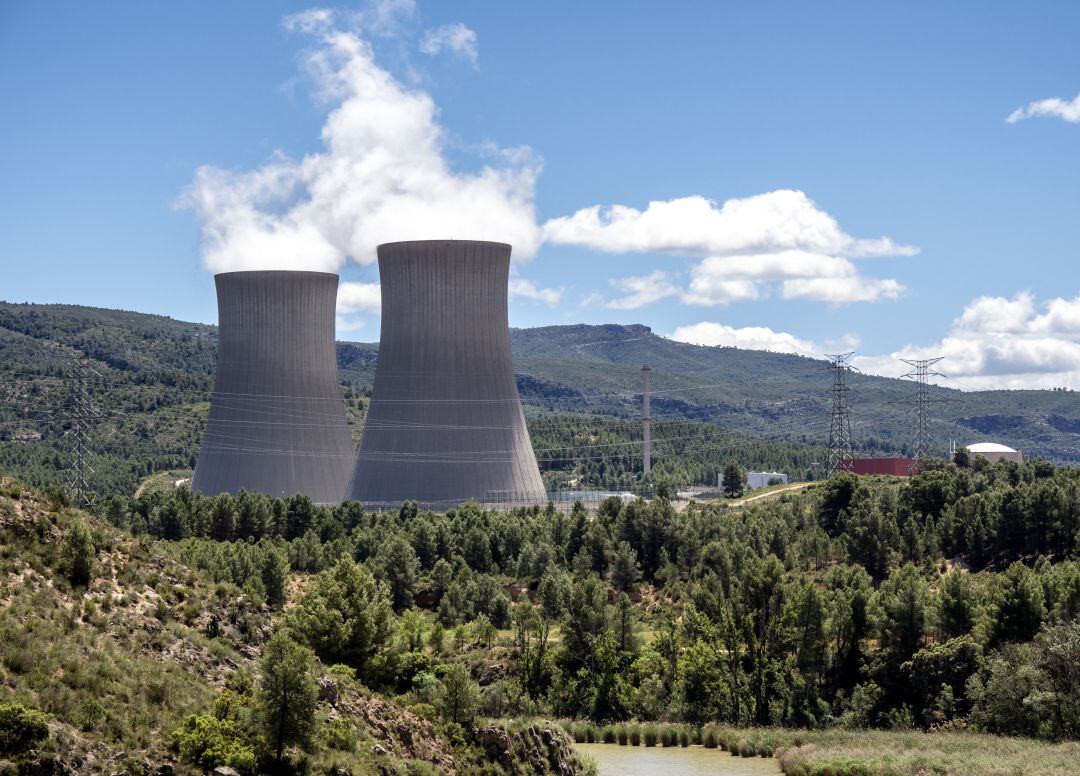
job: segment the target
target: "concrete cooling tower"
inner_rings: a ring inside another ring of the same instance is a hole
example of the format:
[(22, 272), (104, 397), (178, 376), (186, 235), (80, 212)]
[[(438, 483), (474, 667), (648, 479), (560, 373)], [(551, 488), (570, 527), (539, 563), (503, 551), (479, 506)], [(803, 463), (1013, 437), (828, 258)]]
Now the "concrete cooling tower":
[(547, 500), (524, 420), (511, 361), (507, 312), (508, 275), (511, 246), (501, 243), (447, 240), (398, 242), (378, 246), (382, 301), (381, 339), (372, 398), (348, 495), (368, 506), (396, 506), (408, 498), (433, 508), (450, 507), (469, 499), (514, 504), (539, 504)]
[(286, 498), (301, 492), (320, 504), (342, 501), (355, 457), (340, 392), (335, 347), (335, 310), (338, 276), (330, 273), (279, 271), (226, 272), (215, 276), (219, 313), (217, 373), (207, 425), (192, 483), (192, 490), (208, 495), (245, 490)]

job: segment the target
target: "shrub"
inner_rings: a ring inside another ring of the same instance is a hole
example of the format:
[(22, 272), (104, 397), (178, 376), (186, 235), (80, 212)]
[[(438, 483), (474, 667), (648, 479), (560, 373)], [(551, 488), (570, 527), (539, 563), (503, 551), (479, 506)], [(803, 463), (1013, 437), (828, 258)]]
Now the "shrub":
[(687, 747), (691, 744), (691, 739), (690, 732), (685, 728), (680, 728), (678, 732), (679, 745), (683, 747)]
[(84, 523), (79, 520), (75, 520), (63, 538), (60, 549), (60, 557), (61, 567), (63, 571), (74, 585), (81, 586), (86, 585), (91, 579), (95, 554), (95, 548), (89, 531)]
[(717, 748), (719, 745), (719, 737), (715, 728), (711, 727), (705, 727), (702, 733), (702, 743), (705, 748)]
[(0, 755), (16, 754), (27, 751), (46, 739), (49, 733), (45, 715), (37, 711), (28, 709), (18, 704), (0, 704)]
[(596, 743), (597, 736), (596, 735), (596, 728), (590, 724), (586, 724), (585, 727), (585, 739), (586, 743)]
[(630, 742), (632, 746), (640, 746), (642, 738), (641, 728), (637, 726), (630, 729)]
[(616, 732), (614, 727), (610, 726), (606, 726), (602, 732), (602, 739), (603, 743), (610, 744), (616, 742)]
[(617, 728), (616, 735), (617, 741), (619, 745), (623, 746), (627, 745), (629, 737), (629, 730), (624, 726), (620, 726)]
[(181, 759), (209, 771), (219, 766), (227, 766), (243, 772), (252, 772), (257, 764), (255, 749), (236, 723), (230, 720), (223, 720), (211, 715), (189, 715), (172, 735), (173, 744)]
[(87, 698), (80, 705), (77, 713), (77, 717), (80, 727), (86, 731), (97, 729), (105, 719), (105, 710), (101, 703), (92, 698)]
[(356, 732), (352, 725), (345, 719), (327, 720), (322, 731), (322, 737), (327, 747), (337, 750), (350, 752), (355, 750), (357, 742)]
[(647, 747), (655, 747), (658, 741), (658, 733), (656, 728), (652, 726), (647, 726), (644, 730), (643, 737), (644, 745)]
[(676, 729), (669, 727), (665, 727), (660, 734), (660, 741), (664, 747), (672, 747), (676, 745), (678, 740), (678, 735)]

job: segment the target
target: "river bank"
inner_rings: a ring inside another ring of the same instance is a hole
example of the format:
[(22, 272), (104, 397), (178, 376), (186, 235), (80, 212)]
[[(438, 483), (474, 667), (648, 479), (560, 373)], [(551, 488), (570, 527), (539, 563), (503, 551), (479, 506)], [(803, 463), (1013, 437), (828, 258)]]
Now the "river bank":
[[(703, 772), (735, 776), (746, 774), (781, 773), (790, 776), (919, 776), (926, 774), (949, 776), (1057, 776), (1080, 773), (1080, 742), (1054, 744), (1031, 739), (957, 731), (938, 732), (863, 730), (790, 730), (774, 728), (738, 729), (709, 726), (699, 729), (676, 725), (620, 725), (599, 727), (583, 723), (563, 723), (580, 750), (596, 759), (600, 776), (663, 773), (667, 776), (696, 776)], [(724, 757), (724, 750), (737, 758)]]

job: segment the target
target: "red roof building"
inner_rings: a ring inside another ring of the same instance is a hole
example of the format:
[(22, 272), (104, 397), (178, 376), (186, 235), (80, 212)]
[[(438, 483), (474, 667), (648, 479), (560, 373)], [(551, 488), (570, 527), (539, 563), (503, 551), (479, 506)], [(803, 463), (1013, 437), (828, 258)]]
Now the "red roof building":
[(909, 477), (916, 473), (916, 460), (911, 458), (897, 457), (890, 457), (886, 458), (857, 458), (852, 460), (849, 465), (844, 466), (844, 469), (859, 475), (886, 475), (904, 477)]

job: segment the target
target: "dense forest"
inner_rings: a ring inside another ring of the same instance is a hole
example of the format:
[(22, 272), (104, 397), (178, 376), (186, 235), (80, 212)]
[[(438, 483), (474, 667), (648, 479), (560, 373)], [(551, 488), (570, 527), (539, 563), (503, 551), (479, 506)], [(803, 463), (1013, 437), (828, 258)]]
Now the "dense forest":
[(1080, 736), (1080, 697), (1075, 690), (1080, 651), (1080, 473), (1037, 461), (1022, 466), (975, 461), (970, 468), (941, 464), (905, 481), (838, 475), (810, 490), (740, 510), (714, 504), (693, 504), (679, 513), (666, 501), (604, 502), (594, 519), (579, 507), (567, 515), (548, 507), (496, 513), (468, 504), (439, 516), (406, 504), (396, 513), (371, 514), (354, 502), (321, 509), (302, 497), (276, 501), (252, 494), (203, 498), (184, 490), (132, 499), (114, 498), (105, 507), (106, 518), (127, 530), (167, 539), (185, 562), (280, 606), (291, 574), (315, 574), (283, 623), (325, 662), (347, 664), (365, 684), (422, 705), (452, 639), (456, 655), (470, 645), (479, 652), (470, 679), (484, 684), (475, 701), (494, 716), (542, 713), (607, 722), (631, 719), (815, 727), (958, 727), (1055, 739)]

